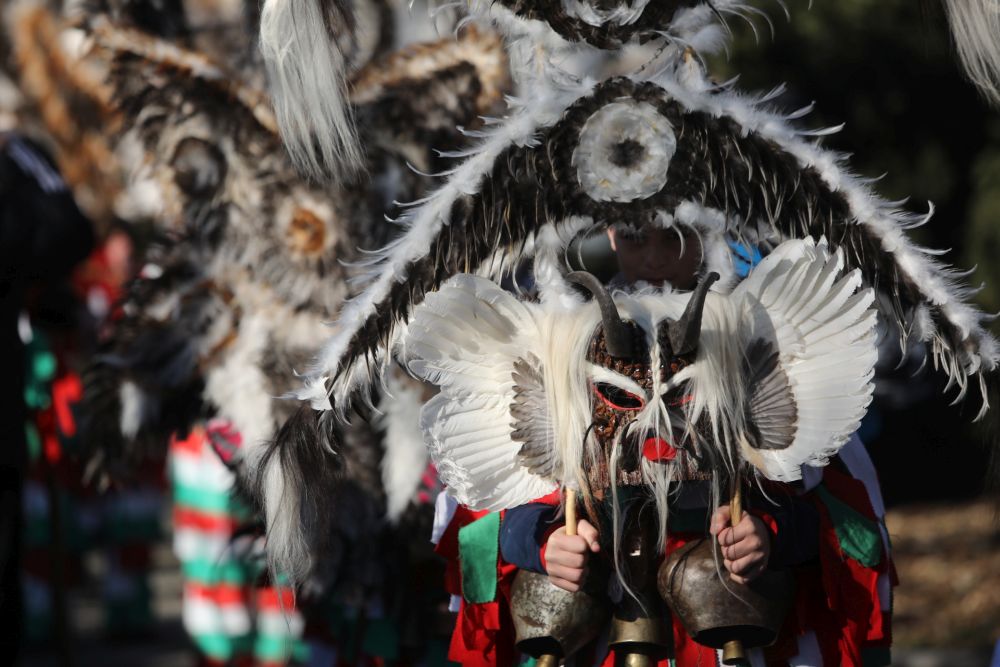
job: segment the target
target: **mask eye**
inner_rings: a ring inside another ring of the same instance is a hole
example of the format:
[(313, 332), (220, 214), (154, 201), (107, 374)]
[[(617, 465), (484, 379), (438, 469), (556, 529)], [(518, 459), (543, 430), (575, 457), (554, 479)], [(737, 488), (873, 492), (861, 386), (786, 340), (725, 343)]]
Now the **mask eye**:
[(640, 410), (645, 404), (644, 400), (638, 396), (626, 390), (611, 384), (598, 382), (593, 385), (595, 394), (607, 405), (613, 409), (621, 411), (633, 411)]
[(694, 399), (693, 395), (688, 394), (676, 398), (669, 401), (668, 405), (671, 407), (681, 407), (689, 403)]
[(687, 361), (678, 357), (674, 357), (670, 362), (669, 367), (671, 375), (675, 375), (681, 371), (689, 365)]

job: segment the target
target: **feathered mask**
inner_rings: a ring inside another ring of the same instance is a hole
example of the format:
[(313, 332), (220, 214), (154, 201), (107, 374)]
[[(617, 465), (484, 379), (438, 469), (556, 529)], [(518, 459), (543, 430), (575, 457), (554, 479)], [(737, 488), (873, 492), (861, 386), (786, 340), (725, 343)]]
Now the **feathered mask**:
[(417, 308), (398, 351), (412, 373), (442, 389), (423, 409), (421, 425), (443, 482), (459, 501), (477, 510), (500, 510), (529, 502), (565, 484), (599, 493), (611, 484), (608, 469), (621, 485), (653, 484), (660, 475), (677, 482), (694, 474), (752, 464), (766, 478), (782, 481), (799, 480), (801, 465), (823, 466), (857, 428), (873, 393), (873, 368), (876, 359), (874, 293), (862, 288), (859, 270), (844, 274), (843, 254), (808, 240), (782, 243), (730, 295), (707, 294), (708, 281), (690, 294), (650, 291), (612, 297), (589, 275), (579, 276), (596, 295), (591, 303), (571, 306), (522, 302), (490, 281), (470, 275), (455, 276)]

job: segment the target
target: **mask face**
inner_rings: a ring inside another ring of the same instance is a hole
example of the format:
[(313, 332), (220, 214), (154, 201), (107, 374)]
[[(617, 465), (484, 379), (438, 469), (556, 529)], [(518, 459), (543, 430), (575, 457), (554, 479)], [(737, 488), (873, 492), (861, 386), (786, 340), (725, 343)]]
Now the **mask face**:
[[(615, 469), (615, 484), (623, 486), (635, 486), (643, 483), (642, 468), (644, 460), (667, 465), (672, 464), (685, 449), (694, 454), (693, 448), (688, 445), (682, 406), (690, 399), (686, 382), (677, 382), (675, 376), (692, 362), (694, 354), (679, 356), (673, 354), (669, 334), (672, 321), (659, 324), (654, 350), (647, 344), (644, 332), (634, 324), (624, 324), (631, 330), (633, 354), (628, 357), (615, 356), (608, 351), (603, 326), (593, 337), (588, 352), (592, 413), (592, 432), (601, 453), (596, 465), (587, 472), (592, 490), (607, 489), (611, 484), (610, 467)], [(697, 464), (682, 455), (681, 461), (689, 468)], [(655, 367), (651, 361), (658, 356), (662, 361)]]
[[(612, 463), (612, 454), (616, 443), (622, 443), (623, 447), (616, 463), (617, 483), (625, 485), (641, 484), (641, 471), (637, 448), (632, 446), (633, 434), (628, 433), (653, 396), (653, 371), (649, 363), (650, 353), (643, 336), (633, 335), (634, 358), (616, 358), (608, 352), (603, 328), (593, 337), (587, 358), (595, 367), (591, 374), (593, 432), (603, 455), (601, 464), (589, 472), (592, 487), (606, 488), (610, 482), (608, 468)], [(639, 332), (635, 326), (632, 332)]]

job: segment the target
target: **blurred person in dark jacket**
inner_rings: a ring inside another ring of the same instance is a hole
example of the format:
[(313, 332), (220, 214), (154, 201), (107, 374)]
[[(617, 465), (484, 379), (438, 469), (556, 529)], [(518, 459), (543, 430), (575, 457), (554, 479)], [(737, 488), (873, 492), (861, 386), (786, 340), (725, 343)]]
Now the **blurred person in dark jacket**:
[(93, 249), (94, 233), (90, 223), (78, 209), (69, 190), (52, 161), (38, 144), (15, 132), (0, 133), (0, 347), (3, 351), (5, 371), (0, 386), (0, 431), (5, 439), (0, 451), (0, 654), (12, 658), (18, 650), (22, 629), (19, 553), (21, 548), (21, 495), (27, 458), (25, 434), (26, 408), (24, 400), (25, 371), (25, 340), (31, 334), (23, 314), (30, 290), (36, 285), (64, 278)]

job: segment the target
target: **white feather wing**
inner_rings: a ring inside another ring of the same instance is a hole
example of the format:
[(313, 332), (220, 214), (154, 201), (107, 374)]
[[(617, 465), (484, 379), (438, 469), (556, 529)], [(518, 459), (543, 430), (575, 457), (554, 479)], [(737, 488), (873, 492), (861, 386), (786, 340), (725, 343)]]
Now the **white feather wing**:
[(877, 355), (873, 291), (861, 288), (860, 272), (856, 271), (844, 275), (842, 253), (831, 254), (824, 239), (817, 244), (809, 238), (782, 243), (733, 291), (733, 297), (743, 310), (741, 332), (747, 351), (771, 350), (770, 365), (761, 353), (748, 360), (758, 381), (749, 391), (749, 417), (758, 431), (755, 443), (744, 443), (744, 456), (771, 480), (792, 481), (801, 478), (800, 465), (822, 466), (842, 447), (858, 426), (872, 398), (874, 367)]
[[(550, 477), (530, 471), (523, 463), (525, 450), (532, 450), (531, 461), (539, 460), (538, 450), (555, 451), (545, 400), (538, 401), (530, 428), (520, 427), (533, 438), (528, 443), (514, 438), (514, 432), (519, 430), (511, 410), (526, 389), (517, 387), (517, 378), (540, 376), (537, 355), (533, 354), (541, 335), (529, 307), (484, 278), (459, 274), (437, 292), (429, 295), (415, 311), (399, 351), (413, 374), (440, 387), (440, 393), (426, 404), (421, 415), (421, 426), (431, 456), (441, 478), (455, 498), (475, 510), (499, 510), (523, 504), (553, 491), (557, 485)], [(527, 366), (537, 372), (524, 373)], [(528, 395), (539, 395), (530, 387)]]

